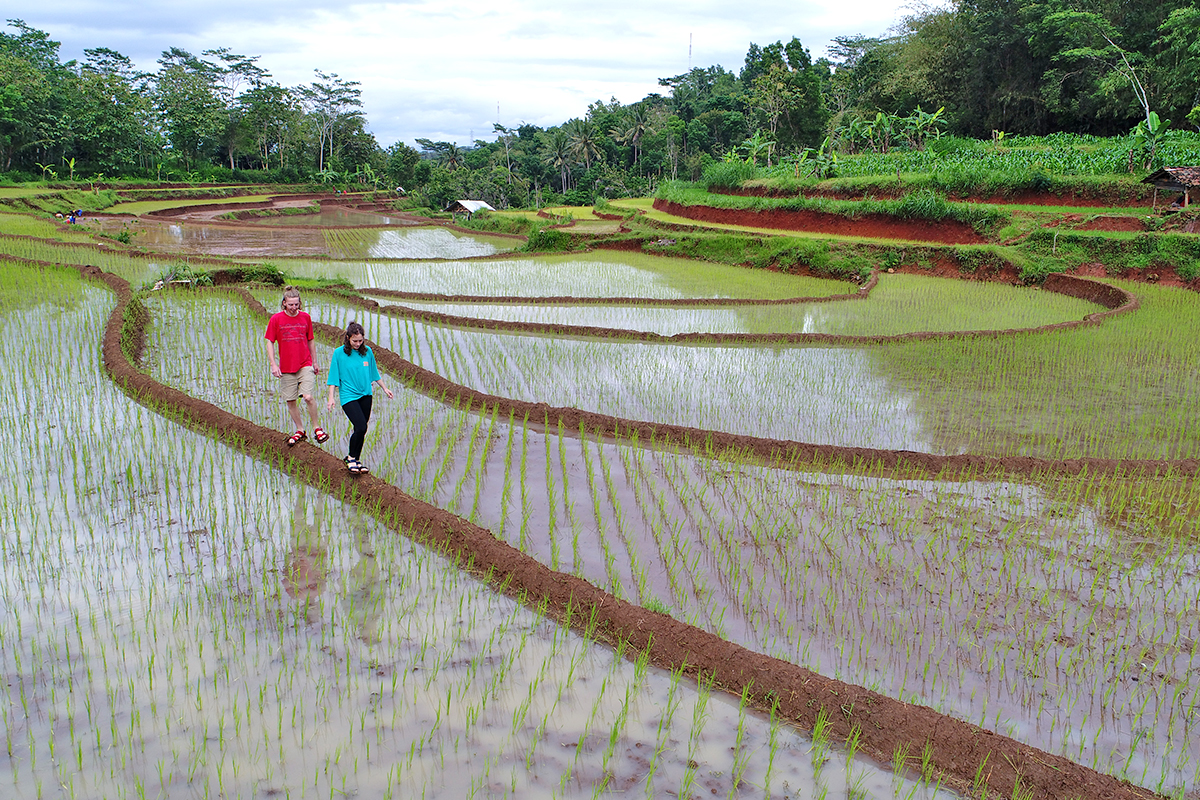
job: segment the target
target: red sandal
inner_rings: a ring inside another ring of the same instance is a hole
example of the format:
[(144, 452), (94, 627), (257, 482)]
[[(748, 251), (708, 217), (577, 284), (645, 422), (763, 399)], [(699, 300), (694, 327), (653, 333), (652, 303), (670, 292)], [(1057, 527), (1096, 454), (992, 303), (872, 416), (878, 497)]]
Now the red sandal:
[(298, 430), (287, 439), (287, 446), (292, 447), (299, 443), (307, 440), (307, 435), (305, 431), (302, 430)]
[(314, 437), (317, 443), (324, 443), (331, 437), (319, 426), (314, 429)]

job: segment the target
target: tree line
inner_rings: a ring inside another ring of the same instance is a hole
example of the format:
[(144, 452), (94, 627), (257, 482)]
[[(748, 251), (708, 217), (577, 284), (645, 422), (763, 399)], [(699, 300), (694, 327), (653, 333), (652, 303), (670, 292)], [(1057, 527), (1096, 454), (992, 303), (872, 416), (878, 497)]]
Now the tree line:
[(798, 38), (749, 48), (737, 73), (716, 64), (658, 80), (662, 90), (631, 104), (597, 100), (580, 117), (547, 128), (526, 124), (493, 126), (494, 139), (463, 144), (422, 139), (381, 148), (367, 129), (357, 82), (315, 70), (312, 83), (288, 88), (275, 82), (254, 58), (219, 49), (195, 55), (175, 47), (162, 53), (156, 73), (139, 73), (124, 55), (102, 48), (85, 51), (85, 61), (63, 63), (47, 34), (10, 19), (14, 33), (0, 33), (0, 171), (41, 177), (89, 174), (307, 181), (328, 180), (405, 187), (433, 206), (462, 196), (486, 200), (497, 207), (592, 203), (599, 197), (645, 194), (663, 179), (696, 179), (715, 161), (738, 159), (767, 163), (810, 156), (818, 164), (833, 151), (922, 146), (926, 137), (944, 132), (980, 138), (1062, 131), (1103, 135), (1160, 135), (1166, 128), (1200, 127), (1200, 11), (1191, 0), (1098, 0), (1083, 11), (1066, 0), (957, 0), (907, 16), (889, 37), (839, 36), (826, 57), (814, 59)]
[(70, 180), (80, 176), (229, 179), (235, 171), (248, 172), (247, 179), (307, 180), (337, 166), (380, 162), (380, 146), (366, 128), (359, 83), (317, 70), (311, 83), (293, 87), (281, 86), (257, 63), (260, 57), (237, 54), (224, 47), (196, 54), (174, 47), (161, 53), (155, 73), (139, 72), (128, 57), (108, 48), (86, 49), (83, 62), (59, 60), (59, 43), (20, 20), (7, 21), (15, 33), (0, 32), (0, 173)]

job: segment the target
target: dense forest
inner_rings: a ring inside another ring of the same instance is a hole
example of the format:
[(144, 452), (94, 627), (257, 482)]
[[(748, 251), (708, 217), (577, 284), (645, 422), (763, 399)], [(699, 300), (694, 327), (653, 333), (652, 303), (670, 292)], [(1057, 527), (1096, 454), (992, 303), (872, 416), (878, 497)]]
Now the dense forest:
[(737, 73), (717, 65), (659, 79), (662, 91), (631, 104), (597, 100), (581, 116), (554, 127), (494, 125), (495, 140), (457, 143), (422, 140), (382, 147), (368, 130), (358, 82), (316, 70), (312, 83), (289, 87), (276, 83), (255, 57), (215, 48), (196, 55), (174, 47), (162, 53), (155, 73), (140, 72), (123, 54), (102, 47), (86, 50), (83, 62), (61, 60), (57, 41), (16, 19), (0, 35), (0, 178), (99, 181), (123, 177), (175, 180), (357, 183), (417, 190), (432, 206), (459, 195), (485, 199), (500, 207), (552, 203), (588, 204), (600, 196), (644, 194), (662, 179), (697, 178), (710, 163), (736, 158), (761, 163), (805, 153), (817, 160), (832, 153), (923, 147), (927, 137), (948, 134), (983, 138), (1063, 132), (1154, 137), (1173, 129), (1200, 128), (1200, 11), (1193, 0), (1100, 0), (1083, 11), (1061, 0), (958, 0), (908, 16), (890, 37), (839, 36), (827, 57), (815, 59), (799, 39), (750, 46)]

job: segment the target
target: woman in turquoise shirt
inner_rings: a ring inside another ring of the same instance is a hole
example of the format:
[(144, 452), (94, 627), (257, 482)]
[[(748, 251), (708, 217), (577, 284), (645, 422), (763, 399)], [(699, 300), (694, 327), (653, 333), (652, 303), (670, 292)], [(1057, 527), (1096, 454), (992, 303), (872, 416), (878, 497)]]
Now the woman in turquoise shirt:
[(354, 428), (348, 444), (348, 456), (344, 459), (349, 471), (354, 474), (362, 474), (370, 471), (359, 461), (371, 413), (373, 385), (377, 383), (390, 400), (394, 394), (382, 383), (372, 349), (365, 344), (365, 333), (361, 324), (351, 321), (344, 334), (343, 346), (332, 352), (327, 382), (329, 388), (328, 407), (331, 411), (335, 405), (335, 389), (338, 394), (342, 408)]

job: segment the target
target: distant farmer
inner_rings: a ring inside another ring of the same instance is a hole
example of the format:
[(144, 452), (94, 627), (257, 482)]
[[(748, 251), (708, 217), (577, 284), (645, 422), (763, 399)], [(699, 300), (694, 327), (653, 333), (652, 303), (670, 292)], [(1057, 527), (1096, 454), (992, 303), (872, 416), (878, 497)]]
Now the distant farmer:
[(287, 439), (288, 447), (308, 439), (297, 400), (303, 396), (317, 443), (323, 443), (330, 437), (318, 424), (318, 405), (315, 399), (316, 375), (318, 369), (313, 362), (311, 347), (313, 328), (310, 316), (303, 311), (299, 290), (291, 285), (284, 289), (281, 304), (282, 311), (270, 317), (265, 334), (272, 375), (280, 379), (280, 391), (296, 429)]
[[(348, 443), (348, 454), (344, 459), (349, 472), (353, 474), (364, 474), (370, 470), (359, 461), (372, 409), (372, 393), (374, 384), (378, 383), (390, 400), (394, 394), (382, 383), (373, 351), (365, 342), (364, 328), (358, 322), (350, 321), (344, 334), (343, 346), (333, 350), (327, 382), (329, 389), (327, 406), (331, 411), (338, 401), (354, 429)], [(335, 389), (338, 396), (335, 401)]]

